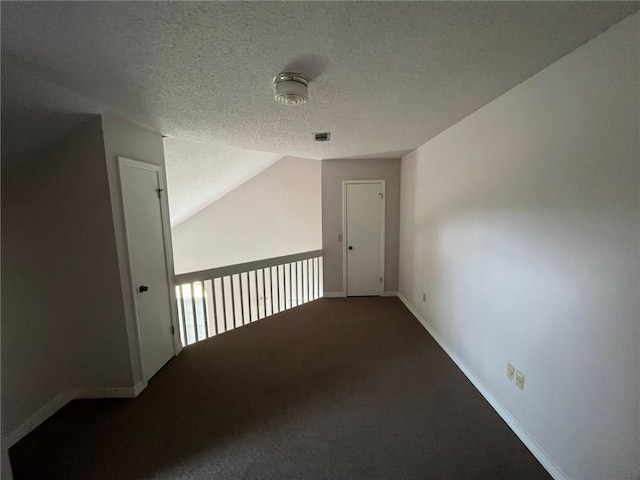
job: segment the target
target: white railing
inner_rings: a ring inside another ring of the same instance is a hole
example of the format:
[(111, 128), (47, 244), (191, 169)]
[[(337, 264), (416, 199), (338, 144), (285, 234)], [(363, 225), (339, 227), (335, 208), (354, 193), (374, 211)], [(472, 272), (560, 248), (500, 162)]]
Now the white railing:
[(316, 250), (297, 254), (176, 275), (176, 292), (181, 342), (185, 346), (322, 297), (323, 293), (322, 276), (323, 271), (322, 250)]

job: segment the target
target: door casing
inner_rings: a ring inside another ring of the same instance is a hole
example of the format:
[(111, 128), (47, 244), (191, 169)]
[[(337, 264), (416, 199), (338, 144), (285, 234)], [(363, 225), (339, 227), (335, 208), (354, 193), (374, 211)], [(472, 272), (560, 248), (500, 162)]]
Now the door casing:
[(385, 231), (386, 191), (386, 180), (375, 179), (373, 180), (342, 180), (342, 204), (343, 260), (343, 297), (348, 297), (348, 277), (347, 242), (347, 186), (350, 184), (380, 184), (382, 189), (383, 199), (381, 203), (381, 229), (380, 233), (381, 237), (380, 272), (382, 279), (380, 286), (380, 296), (384, 296), (385, 286)]
[(171, 234), (169, 222), (168, 205), (166, 197), (166, 187), (164, 183), (163, 170), (160, 166), (123, 157), (118, 157), (121, 193), (123, 205), (124, 225), (125, 236), (127, 240), (128, 272), (133, 300), (136, 325), (136, 345), (139, 351), (131, 356), (131, 361), (142, 373), (144, 386), (148, 382), (150, 375), (144, 371), (142, 357), (142, 345), (138, 299), (135, 289), (137, 288), (134, 278), (132, 253), (129, 243), (129, 235), (126, 218), (127, 212), (127, 202), (122, 185), (123, 173), (124, 168), (137, 168), (153, 172), (156, 174), (161, 193), (159, 202), (162, 227), (164, 251), (164, 260), (166, 275), (166, 284), (169, 301), (170, 317), (174, 333), (173, 338), (173, 356), (181, 352), (181, 346), (176, 343), (177, 336), (175, 332), (179, 332), (177, 318), (173, 306), (176, 302), (175, 293), (172, 288), (173, 283), (173, 275), (170, 268), (172, 264), (170, 260), (171, 250), (168, 240)]

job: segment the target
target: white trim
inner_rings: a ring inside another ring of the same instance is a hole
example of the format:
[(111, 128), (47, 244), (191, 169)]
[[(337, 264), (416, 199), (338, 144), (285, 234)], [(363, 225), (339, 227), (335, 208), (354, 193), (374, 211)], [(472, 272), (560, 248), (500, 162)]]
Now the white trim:
[(143, 381), (141, 381), (133, 387), (134, 398), (135, 397), (136, 397), (148, 386), (147, 382)]
[(293, 263), (302, 262), (315, 259), (323, 256), (323, 250), (321, 249), (288, 255), (226, 266), (179, 274), (175, 275), (174, 280), (177, 285), (181, 285), (196, 282), (201, 282), (207, 280), (244, 273), (255, 270), (259, 270), (271, 267), (282, 266), (289, 263)]
[(158, 172), (162, 170), (160, 166), (153, 164), (136, 160), (131, 159), (126, 157), (118, 156), (118, 160), (119, 166), (123, 165), (125, 166), (142, 169), (154, 172)]
[(344, 297), (348, 296), (348, 291), (347, 252), (347, 245), (348, 241), (347, 234), (346, 195), (346, 188), (348, 184), (380, 184), (382, 188), (381, 223), (381, 247), (380, 274), (382, 281), (380, 287), (380, 296), (384, 296), (385, 276), (385, 249), (386, 227), (386, 181), (382, 179), (373, 179), (369, 180), (342, 180), (342, 222), (343, 244), (343, 283)]
[(327, 298), (339, 298), (346, 297), (345, 293), (343, 292), (323, 292), (323, 293), (322, 297)]
[(77, 399), (120, 398), (135, 398), (147, 386), (147, 382), (141, 382), (133, 387), (105, 388), (65, 388), (50, 400), (13, 431), (3, 439), (3, 448), (10, 448), (70, 402)]
[[(382, 280), (380, 288), (381, 292), (381, 296), (384, 296), (385, 287), (386, 279), (385, 267), (386, 231), (386, 181), (381, 179), (382, 194), (381, 217), (381, 248), (380, 269), (380, 273)], [(344, 291), (347, 291), (346, 287)]]
[[(176, 356), (182, 351), (183, 347), (180, 337), (180, 328), (178, 314), (178, 305), (174, 280), (175, 270), (173, 263), (173, 256), (171, 227), (170, 222), (167, 186), (165, 182), (165, 173), (163, 169), (158, 172), (159, 186), (165, 192), (161, 196), (161, 214), (165, 257), (165, 261), (167, 276), (167, 284), (169, 292), (171, 322), (173, 327), (174, 355)], [(146, 388), (146, 382), (140, 382), (145, 384)]]
[(343, 241), (342, 250), (343, 281), (342, 283), (343, 291), (343, 296), (347, 296), (348, 287), (347, 284), (347, 242), (348, 242), (346, 230), (347, 227), (346, 222), (347, 215), (346, 214), (346, 185), (344, 179), (342, 182), (342, 243)]
[(51, 399), (5, 438), (3, 444), (3, 448), (9, 448), (23, 438), (50, 417), (72, 400), (76, 398), (74, 388), (68, 388), (63, 390)]
[(103, 388), (95, 388), (77, 389), (77, 394), (76, 399), (86, 399), (109, 398), (135, 398), (149, 385), (145, 382), (140, 382), (133, 387)]
[(501, 403), (499, 402), (462, 361), (459, 357), (457, 357), (433, 328), (411, 304), (408, 300), (402, 293), (398, 292), (398, 296), (407, 308), (441, 347), (493, 408), (519, 438), (548, 472), (555, 480), (568, 480), (569, 478), (560, 468), (526, 431)]
[[(127, 257), (129, 265), (129, 273), (135, 312), (137, 344), (138, 348), (137, 355), (132, 355), (132, 364), (137, 361), (137, 366), (142, 374), (144, 385), (151, 378), (144, 370), (142, 359), (142, 350), (139, 319), (139, 310), (137, 296), (135, 290), (135, 283), (127, 223), (127, 216), (126, 199), (122, 185), (123, 179), (123, 168), (127, 167), (140, 169), (155, 172), (158, 183), (158, 188), (162, 191), (166, 191), (163, 179), (163, 170), (160, 166), (118, 156), (119, 171), (124, 223), (124, 229), (127, 246)], [(179, 328), (177, 316), (174, 312), (172, 302), (175, 298), (175, 291), (173, 291), (173, 274), (169, 268), (170, 264), (168, 242), (170, 235), (170, 228), (168, 222), (168, 206), (166, 195), (160, 195), (160, 213), (162, 226), (166, 276), (168, 293), (170, 322), (173, 327), (172, 343), (175, 357), (181, 350), (181, 345), (179, 339)]]
[[(322, 296), (326, 298), (335, 298), (346, 297), (345, 293), (343, 292), (324, 292)], [(398, 292), (394, 291), (386, 291), (381, 295), (384, 297), (396, 297), (398, 296)]]

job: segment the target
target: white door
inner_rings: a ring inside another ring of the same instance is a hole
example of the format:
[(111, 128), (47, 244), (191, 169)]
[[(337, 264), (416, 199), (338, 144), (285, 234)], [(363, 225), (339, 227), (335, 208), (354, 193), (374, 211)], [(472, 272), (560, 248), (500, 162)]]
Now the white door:
[(378, 181), (344, 181), (343, 186), (345, 249), (345, 279), (347, 296), (361, 296), (382, 295), (384, 291), (384, 240), (385, 184), (383, 180)]
[(162, 204), (160, 197), (163, 191), (163, 186), (160, 167), (126, 159), (119, 158), (124, 211), (132, 280), (135, 295), (143, 377), (146, 382), (175, 354), (169, 290), (169, 280), (166, 259)]

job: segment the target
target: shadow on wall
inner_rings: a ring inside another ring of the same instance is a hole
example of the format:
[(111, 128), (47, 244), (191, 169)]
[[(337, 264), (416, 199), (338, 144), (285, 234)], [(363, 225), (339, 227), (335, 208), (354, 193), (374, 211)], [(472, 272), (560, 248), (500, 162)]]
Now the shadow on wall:
[[(2, 140), (1, 144), (2, 160), (2, 175), (4, 176), (23, 169), (38, 168), (38, 162), (54, 145), (68, 134), (73, 132), (83, 124), (95, 119), (98, 115), (49, 110), (42, 108), (22, 108), (17, 110), (2, 105)], [(33, 131), (44, 132), (39, 134), (37, 142), (29, 140)]]

